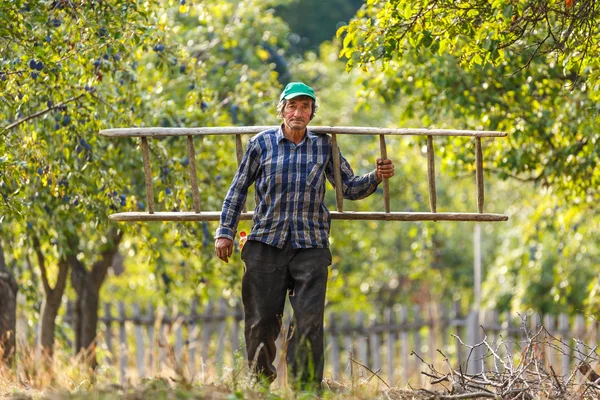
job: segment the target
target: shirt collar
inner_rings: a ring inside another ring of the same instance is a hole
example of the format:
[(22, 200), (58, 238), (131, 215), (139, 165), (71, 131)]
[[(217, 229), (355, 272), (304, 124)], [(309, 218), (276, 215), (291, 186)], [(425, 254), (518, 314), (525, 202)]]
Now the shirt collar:
[[(277, 130), (276, 135), (277, 141), (278, 143), (285, 138), (283, 132), (282, 126), (281, 124)], [(306, 138), (306, 137), (311, 138), (309, 139), (314, 140), (317, 136), (313, 133), (312, 133), (309, 127), (307, 127), (305, 137), (302, 142), (299, 143), (302, 143)]]

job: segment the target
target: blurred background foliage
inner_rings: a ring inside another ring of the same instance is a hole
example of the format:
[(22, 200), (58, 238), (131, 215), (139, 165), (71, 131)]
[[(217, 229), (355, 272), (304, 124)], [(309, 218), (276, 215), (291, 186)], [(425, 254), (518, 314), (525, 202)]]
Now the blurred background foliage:
[[(136, 126), (213, 126), (278, 124), (274, 109), (283, 84), (301, 79), (315, 88), (321, 105), (313, 124), (389, 127), (426, 127), (505, 130), (510, 136), (483, 142), (486, 174), (486, 211), (509, 214), (508, 223), (483, 223), (484, 307), (551, 313), (584, 311), (597, 314), (600, 279), (598, 275), (598, 150), (599, 96), (597, 59), (577, 60), (550, 47), (534, 54), (525, 50), (537, 37), (522, 37), (516, 45), (497, 50), (504, 37), (481, 39), (483, 24), (459, 25), (454, 35), (432, 35), (434, 20), (407, 34), (393, 28), (415, 16), (406, 1), (368, 2), (341, 0), (325, 2), (278, 0), (129, 1), (85, 2), (8, 0), (0, 5), (0, 70), (0, 237), (12, 272), (28, 305), (26, 313), (32, 324), (37, 322), (42, 296), (39, 267), (35, 261), (32, 238), (39, 238), (51, 284), (56, 283), (59, 259), (72, 255), (89, 267), (101, 258), (103, 246), (113, 241), (107, 214), (146, 209), (139, 141), (99, 137), (100, 128)], [(385, 305), (460, 301), (465, 307), (473, 303), (473, 223), (335, 221), (332, 230), (333, 259), (327, 300), (331, 309), (378, 311)], [(237, 302), (243, 268), (238, 251), (228, 265), (213, 257), (214, 223), (177, 223), (117, 224), (125, 236), (117, 243), (123, 262), (113, 262), (100, 291), (101, 300), (175, 305), (184, 310), (195, 295), (205, 300), (224, 296)], [(436, 138), (438, 211), (475, 211), (474, 144), (469, 140)], [(392, 211), (429, 211), (423, 138), (390, 139), (387, 152), (396, 164), (396, 175), (390, 183)], [(157, 210), (192, 209), (185, 139), (150, 140)], [(236, 169), (234, 138), (208, 137), (195, 139), (202, 209), (218, 210)], [(377, 137), (341, 136), (340, 147), (358, 174), (372, 170), (379, 151)], [(383, 210), (382, 190), (365, 200), (344, 205), (349, 210)], [(515, 3), (527, 11), (527, 1), (495, 1), (495, 8)], [(336, 196), (329, 186), (328, 203), (333, 210)], [(63, 301), (76, 295), (69, 284)], [(250, 231), (249, 222), (242, 222), (238, 231)], [(556, 33), (562, 25), (556, 16)]]

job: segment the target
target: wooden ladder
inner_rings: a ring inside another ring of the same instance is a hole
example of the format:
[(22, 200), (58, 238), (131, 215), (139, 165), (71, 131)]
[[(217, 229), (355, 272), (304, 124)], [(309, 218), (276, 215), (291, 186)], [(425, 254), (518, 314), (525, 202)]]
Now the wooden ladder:
[[(484, 213), (484, 189), (481, 138), (506, 137), (506, 132), (490, 131), (424, 129), (403, 129), (359, 127), (337, 127), (317, 126), (308, 128), (314, 133), (331, 135), (333, 148), (337, 148), (337, 134), (364, 135), (379, 135), (381, 158), (387, 158), (387, 154), (385, 136), (427, 136), (427, 148), (429, 199), (431, 212), (391, 212), (390, 207), (389, 183), (387, 178), (383, 183), (385, 212), (353, 212), (343, 211), (343, 197), (341, 180), (339, 152), (333, 151), (334, 174), (336, 193), (336, 211), (331, 212), (331, 219), (358, 220), (420, 221), (472, 221), (487, 222), (508, 221), (508, 216), (500, 214)], [(235, 135), (238, 166), (242, 159), (244, 151), (242, 145), (241, 135), (257, 133), (277, 127), (271, 126), (253, 126), (248, 127), (180, 128), (123, 128), (101, 130), (100, 135), (110, 137), (139, 137), (141, 141), (147, 201), (147, 212), (125, 212), (112, 214), (108, 217), (113, 221), (145, 222), (152, 221), (219, 221), (221, 211), (201, 211), (196, 169), (196, 160), (193, 136), (220, 135)], [(477, 202), (478, 213), (450, 212), (437, 212), (433, 136), (460, 136), (473, 137), (475, 141)], [(150, 155), (148, 138), (163, 138), (171, 136), (186, 136), (188, 145), (189, 169), (193, 200), (194, 211), (172, 212), (155, 212)], [(254, 213), (243, 211), (240, 220), (251, 220)]]

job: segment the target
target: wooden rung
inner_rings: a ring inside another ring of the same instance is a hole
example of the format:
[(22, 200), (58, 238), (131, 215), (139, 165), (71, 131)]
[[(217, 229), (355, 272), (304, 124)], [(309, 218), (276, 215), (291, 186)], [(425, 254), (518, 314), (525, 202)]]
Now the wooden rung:
[[(331, 211), (331, 218), (337, 220), (374, 220), (397, 221), (470, 221), (491, 222), (508, 221), (508, 216), (500, 214), (480, 213), (454, 213), (442, 212), (438, 213), (422, 212), (355, 212), (349, 211), (343, 212)], [(131, 222), (168, 221), (219, 221), (221, 215), (221, 211), (205, 211), (201, 213), (189, 212), (158, 212), (153, 214), (142, 212), (128, 212), (113, 214), (108, 217), (113, 221)], [(240, 220), (252, 220), (253, 216), (253, 212), (240, 213)]]
[[(241, 134), (236, 134), (236, 154), (238, 166), (239, 167), (242, 161), (243, 157), (243, 147), (242, 143)], [(244, 200), (244, 203), (242, 207), (242, 212), (247, 212), (246, 203)]]
[(192, 193), (194, 209), (197, 214), (201, 212), (200, 206), (199, 187), (198, 189), (197, 176), (196, 165), (195, 152), (193, 140), (193, 136), (189, 135), (188, 138), (188, 154), (190, 170), (190, 180), (192, 188)]
[(431, 212), (436, 214), (437, 206), (437, 200), (435, 178), (435, 157), (433, 143), (433, 138), (430, 134), (427, 138), (427, 148), (428, 170), (429, 196)]
[(334, 172), (334, 176), (336, 196), (336, 204), (338, 212), (343, 212), (343, 191), (341, 175), (341, 168), (340, 153), (338, 148), (336, 134), (332, 134), (332, 149)]
[(147, 201), (148, 205), (148, 212), (153, 215), (154, 212), (154, 197), (153, 192), (152, 173), (150, 159), (149, 151), (149, 147), (147, 137), (142, 137), (141, 140), (143, 161), (145, 178), (146, 194)]
[(477, 205), (479, 213), (483, 213), (484, 207), (484, 186), (482, 152), (481, 142), (481, 138), (477, 137), (476, 140), (476, 174), (477, 196)]
[[(390, 205), (389, 182), (389, 178), (383, 178), (384, 192), (384, 204), (385, 212), (388, 213), (390, 212)], [(380, 136), (379, 134), (380, 142), (380, 151), (382, 160), (387, 160), (387, 151), (385, 137), (382, 133)]]

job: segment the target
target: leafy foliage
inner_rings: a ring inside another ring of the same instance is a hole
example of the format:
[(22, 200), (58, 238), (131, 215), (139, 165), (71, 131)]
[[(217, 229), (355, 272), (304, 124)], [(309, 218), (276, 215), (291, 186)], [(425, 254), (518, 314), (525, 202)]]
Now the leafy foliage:
[[(22, 264), (31, 252), (31, 237), (39, 237), (51, 273), (60, 257), (71, 254), (88, 266), (98, 259), (104, 245), (110, 243), (108, 213), (141, 210), (146, 208), (143, 182), (141, 154), (138, 141), (108, 139), (97, 135), (99, 130), (112, 127), (147, 126), (199, 126), (245, 124), (275, 119), (273, 102), (279, 87), (273, 65), (264, 59), (262, 43), (285, 46), (278, 38), (286, 36), (287, 26), (273, 15), (271, 3), (250, 0), (241, 2), (206, 1), (199, 4), (131, 2), (4, 2), (0, 8), (3, 20), (14, 21), (2, 31), (0, 63), (0, 89), (4, 94), (0, 105), (1, 137), (0, 211), (2, 238), (12, 244), (10, 258)], [(181, 224), (119, 225), (129, 233), (120, 249), (126, 255), (125, 270), (131, 265), (143, 266), (141, 286), (153, 292), (164, 287), (164, 294), (175, 292), (166, 288), (172, 282), (184, 289), (176, 292), (187, 300), (210, 281), (212, 294), (239, 276), (240, 264), (233, 265), (215, 280), (211, 250), (214, 227), (205, 224), (197, 227)], [(150, 142), (157, 209), (192, 209), (185, 138)], [(196, 155), (200, 159), (198, 172), (203, 208), (218, 208), (228, 180), (235, 170), (234, 143), (212, 138), (196, 140)], [(18, 279), (23, 284), (31, 280), (33, 274), (23, 270)], [(218, 169), (230, 172), (227, 176), (214, 172)], [(34, 290), (31, 300), (40, 301)]]
[(600, 6), (595, 2), (520, 0), (497, 0), (493, 1), (473, 0), (464, 2), (423, 0), (416, 3), (403, 0), (389, 0), (385, 2), (370, 1), (366, 3), (355, 21), (339, 30), (338, 34), (346, 32), (342, 54), (350, 56), (349, 67), (355, 64), (367, 64), (379, 59), (390, 61), (399, 53), (430, 48), (432, 53), (442, 54), (451, 53), (461, 60), (462, 65), (470, 67), (488, 64), (499, 65), (510, 59), (509, 49), (521, 54), (523, 58), (514, 70), (528, 66), (538, 55), (551, 58), (566, 71), (581, 75), (592, 84), (598, 80), (598, 61), (595, 56), (600, 48), (600, 29), (597, 23), (600, 13)]
[[(599, 42), (598, 3), (521, 1), (419, 2), (392, 1), (367, 3), (351, 23), (337, 32), (344, 39), (340, 56), (347, 58), (347, 69), (358, 67), (366, 72), (362, 77), (363, 107), (368, 108), (374, 99), (390, 104), (401, 102), (406, 104), (400, 115), (400, 121), (419, 119), (424, 127), (460, 127), (507, 131), (508, 140), (496, 140), (484, 147), (484, 167), (488, 174), (525, 184), (522, 189), (532, 194), (520, 198), (521, 207), (514, 214), (515, 222), (505, 235), (489, 276), (487, 294), (488, 304), (504, 307), (532, 308), (544, 312), (574, 311), (596, 303), (597, 284), (591, 263), (597, 260), (590, 227), (597, 215), (598, 184), (597, 159), (598, 125), (600, 119), (597, 51)], [(460, 176), (473, 165), (474, 153), (472, 146), (465, 141), (450, 140), (437, 152), (442, 158), (442, 166)]]

